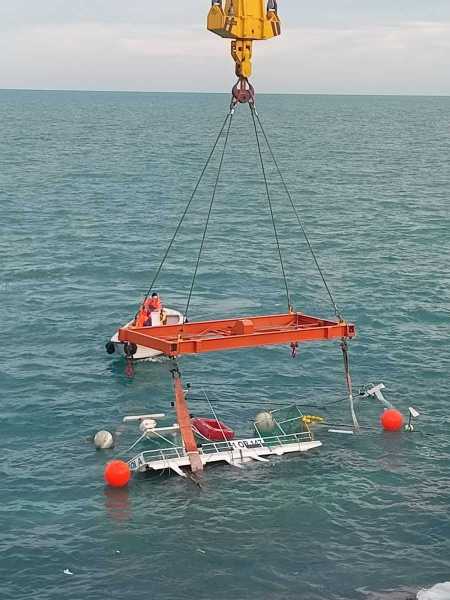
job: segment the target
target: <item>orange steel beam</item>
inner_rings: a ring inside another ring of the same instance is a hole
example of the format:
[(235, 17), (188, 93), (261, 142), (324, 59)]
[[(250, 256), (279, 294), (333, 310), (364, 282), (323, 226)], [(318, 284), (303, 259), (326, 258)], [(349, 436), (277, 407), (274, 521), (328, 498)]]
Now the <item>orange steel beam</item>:
[(250, 347), (339, 338), (352, 338), (355, 334), (355, 327), (352, 323), (332, 321), (297, 313), (283, 314), (229, 319), (150, 327), (127, 327), (119, 329), (119, 340), (123, 342), (132, 342), (138, 345), (158, 350), (169, 356), (175, 357), (179, 355)]
[(180, 376), (177, 369), (172, 371), (175, 396), (175, 405), (176, 413), (181, 435), (185, 449), (189, 457), (192, 472), (194, 473), (203, 471), (203, 466), (193, 432), (191, 420)]

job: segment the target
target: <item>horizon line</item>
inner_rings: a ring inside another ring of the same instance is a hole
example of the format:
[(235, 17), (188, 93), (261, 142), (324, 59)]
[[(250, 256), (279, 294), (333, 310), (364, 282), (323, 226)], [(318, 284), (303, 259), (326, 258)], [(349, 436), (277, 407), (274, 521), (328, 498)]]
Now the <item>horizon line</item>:
[[(221, 92), (215, 91), (153, 90), (132, 90), (88, 89), (82, 88), (78, 89), (70, 88), (32, 88), (24, 87), (22, 88), (0, 88), (0, 92), (11, 92), (15, 91), (32, 92), (62, 92), (85, 93), (144, 94), (162, 94), (219, 95), (228, 95), (231, 93), (226, 91)], [(450, 93), (437, 92), (433, 93), (418, 92), (414, 93), (396, 92), (375, 92), (371, 93), (367, 92), (258, 92), (257, 96), (266, 95), (283, 96), (287, 95), (292, 96), (362, 96), (372, 97), (374, 96), (389, 97), (450, 97)]]

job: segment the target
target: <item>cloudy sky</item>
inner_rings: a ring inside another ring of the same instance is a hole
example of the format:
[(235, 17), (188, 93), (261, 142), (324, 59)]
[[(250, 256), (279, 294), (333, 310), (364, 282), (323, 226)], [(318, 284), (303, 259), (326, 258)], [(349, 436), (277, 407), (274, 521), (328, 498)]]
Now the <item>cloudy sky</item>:
[[(229, 42), (205, 31), (205, 21), (211, 0), (0, 0), (0, 88), (123, 90), (162, 91), (228, 91), (233, 78), (233, 67), (229, 52)], [(257, 43), (254, 54), (254, 82), (260, 92), (337, 93), (450, 94), (450, 0), (278, 0), (280, 15), (283, 21), (283, 36), (270, 41)]]

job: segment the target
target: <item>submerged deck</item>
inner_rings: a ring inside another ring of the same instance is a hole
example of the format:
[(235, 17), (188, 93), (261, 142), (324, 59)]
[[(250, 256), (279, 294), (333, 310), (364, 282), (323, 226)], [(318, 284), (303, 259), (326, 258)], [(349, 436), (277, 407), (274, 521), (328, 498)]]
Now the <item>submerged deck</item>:
[(327, 340), (337, 338), (352, 338), (355, 334), (355, 328), (353, 324), (322, 319), (298, 313), (282, 314), (228, 319), (151, 327), (124, 327), (119, 330), (119, 340), (158, 350), (169, 356), (175, 357), (184, 354), (200, 353), (266, 345), (288, 344), (298, 342)]
[[(199, 455), (202, 465), (221, 462), (238, 467), (245, 463), (252, 461), (268, 462), (268, 456), (282, 456), (289, 453), (304, 453), (319, 447), (323, 444), (319, 440), (314, 440), (310, 432), (304, 432), (285, 435), (273, 435), (269, 436), (203, 444), (199, 449)], [(170, 469), (179, 475), (185, 477), (182, 467), (188, 467), (190, 463), (188, 454), (182, 445), (172, 447), (143, 451), (128, 461), (131, 471), (136, 472), (154, 471)]]

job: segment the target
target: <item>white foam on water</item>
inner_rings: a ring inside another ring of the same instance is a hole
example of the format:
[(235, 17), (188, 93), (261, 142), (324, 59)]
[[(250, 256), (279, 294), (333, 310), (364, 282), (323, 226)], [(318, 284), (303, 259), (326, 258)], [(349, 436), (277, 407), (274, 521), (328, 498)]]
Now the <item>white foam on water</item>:
[(420, 590), (417, 594), (417, 600), (450, 600), (450, 582), (445, 582), (443, 583), (439, 583), (428, 589), (424, 589)]

